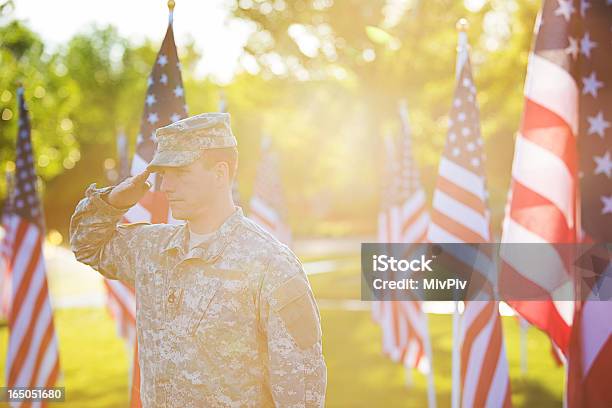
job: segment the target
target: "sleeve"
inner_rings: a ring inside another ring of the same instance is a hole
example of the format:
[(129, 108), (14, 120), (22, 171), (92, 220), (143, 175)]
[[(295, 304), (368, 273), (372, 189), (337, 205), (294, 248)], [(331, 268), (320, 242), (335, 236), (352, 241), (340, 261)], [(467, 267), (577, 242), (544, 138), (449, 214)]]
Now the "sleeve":
[(322, 351), (320, 315), (307, 278), (299, 261), (291, 254), (284, 254), (272, 260), (268, 266), (262, 286), (260, 316), (267, 342), (268, 356), (268, 372), (271, 394), (277, 407), (324, 407), (327, 373)]
[(70, 228), (70, 243), (77, 260), (91, 266), (107, 278), (119, 280), (133, 287), (135, 276), (134, 264), (132, 255), (134, 251), (126, 249), (133, 248), (138, 232), (145, 224), (132, 224), (118, 225), (127, 209), (114, 208), (102, 198), (111, 191), (112, 187), (97, 189), (94, 183), (86, 191), (86, 197), (79, 202), (71, 219)]

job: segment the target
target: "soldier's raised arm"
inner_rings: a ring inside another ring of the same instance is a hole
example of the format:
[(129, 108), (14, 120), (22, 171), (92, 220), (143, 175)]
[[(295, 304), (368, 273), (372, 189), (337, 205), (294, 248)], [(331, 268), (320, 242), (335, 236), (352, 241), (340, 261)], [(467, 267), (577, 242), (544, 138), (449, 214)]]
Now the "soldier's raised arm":
[(139, 175), (127, 179), (116, 186), (99, 189), (93, 184), (87, 189), (85, 198), (79, 202), (72, 217), (70, 227), (70, 241), (72, 250), (79, 261), (91, 266), (105, 276), (111, 279), (119, 279), (133, 286), (134, 282), (134, 269), (131, 244), (142, 224), (129, 225), (120, 225), (121, 218), (128, 209), (137, 202), (151, 186), (146, 182), (149, 172), (145, 171)]
[(320, 407), (324, 406), (327, 374), (322, 349), (320, 315), (308, 281), (300, 263), (291, 253), (276, 256), (268, 266), (262, 286), (260, 318), (266, 337), (268, 353), (268, 373), (271, 392), (276, 407)]

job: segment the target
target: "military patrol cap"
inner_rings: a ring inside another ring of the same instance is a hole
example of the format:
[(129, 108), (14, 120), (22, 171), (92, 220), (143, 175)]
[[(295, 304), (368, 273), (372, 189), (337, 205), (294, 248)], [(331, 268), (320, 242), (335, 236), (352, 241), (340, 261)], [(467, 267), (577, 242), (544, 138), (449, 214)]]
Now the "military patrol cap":
[(226, 113), (203, 113), (176, 122), (156, 130), (157, 148), (153, 159), (148, 167), (154, 171), (156, 167), (177, 167), (189, 165), (202, 156), (203, 150), (233, 147), (237, 146), (237, 141), (232, 133), (230, 125), (230, 115)]

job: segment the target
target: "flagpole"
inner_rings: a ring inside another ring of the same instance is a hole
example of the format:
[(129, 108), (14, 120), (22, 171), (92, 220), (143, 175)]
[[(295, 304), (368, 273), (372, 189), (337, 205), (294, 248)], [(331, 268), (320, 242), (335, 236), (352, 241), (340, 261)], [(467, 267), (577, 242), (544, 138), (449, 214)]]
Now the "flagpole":
[(527, 321), (521, 317), (519, 317), (520, 337), (520, 364), (521, 374), (524, 375), (527, 373), (527, 363), (528, 365), (527, 356), (527, 330), (529, 325)]
[(167, 3), (167, 4), (169, 11), (169, 25), (172, 25), (173, 23), (173, 12), (175, 5), (175, 1), (173, 0), (169, 0)]
[[(451, 408), (459, 408), (460, 404), (460, 372), (461, 358), (459, 346), (460, 321), (459, 308), (459, 300), (454, 300), (452, 331), (453, 340), (452, 359), (452, 381), (451, 404)], [(467, 20), (462, 17), (456, 24), (456, 28), (458, 32), (457, 61), (456, 64), (456, 78), (459, 78), (461, 70), (467, 59), (467, 30), (469, 27)]]

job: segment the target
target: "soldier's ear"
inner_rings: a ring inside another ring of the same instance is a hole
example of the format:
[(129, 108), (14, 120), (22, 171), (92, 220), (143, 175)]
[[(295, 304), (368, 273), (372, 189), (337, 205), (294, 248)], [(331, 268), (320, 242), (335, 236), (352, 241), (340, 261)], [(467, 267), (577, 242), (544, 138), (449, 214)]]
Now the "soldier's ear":
[(226, 183), (226, 180), (229, 180), (229, 168), (228, 163), (223, 161), (220, 161), (216, 163), (215, 168), (215, 177), (217, 182), (221, 184)]

